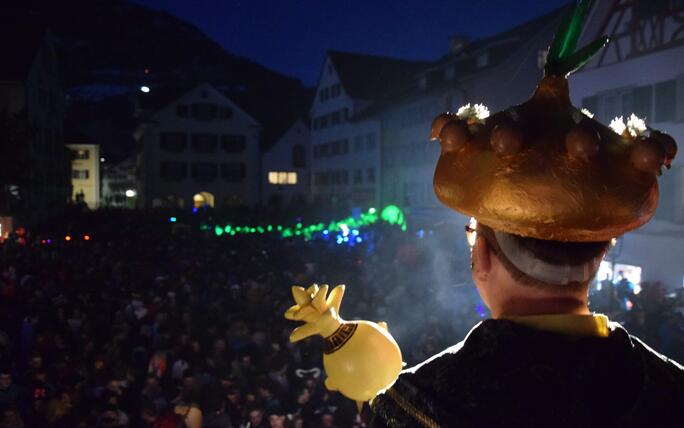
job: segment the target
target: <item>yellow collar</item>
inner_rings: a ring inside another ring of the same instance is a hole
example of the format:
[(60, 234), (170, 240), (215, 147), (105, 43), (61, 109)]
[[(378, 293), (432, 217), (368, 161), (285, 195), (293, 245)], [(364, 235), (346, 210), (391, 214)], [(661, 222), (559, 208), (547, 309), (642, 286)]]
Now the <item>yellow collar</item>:
[(559, 333), (582, 336), (608, 337), (609, 333), (608, 319), (605, 315), (599, 314), (582, 315), (564, 314), (552, 314), (548, 315), (514, 316), (503, 316), (502, 318), (537, 329)]

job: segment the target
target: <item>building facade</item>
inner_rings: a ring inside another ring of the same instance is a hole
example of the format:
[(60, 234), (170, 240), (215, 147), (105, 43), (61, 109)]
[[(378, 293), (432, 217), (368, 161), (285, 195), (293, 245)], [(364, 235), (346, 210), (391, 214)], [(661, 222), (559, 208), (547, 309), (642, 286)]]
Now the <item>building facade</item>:
[(108, 164), (104, 167), (102, 177), (102, 204), (107, 207), (128, 208), (135, 208), (137, 199), (136, 160), (136, 156), (132, 156), (116, 164)]
[(99, 145), (93, 144), (67, 144), (67, 148), (71, 151), (71, 173), (72, 195), (72, 201), (76, 203), (84, 203), (92, 210), (99, 208), (101, 203), (100, 156), (100, 149)]
[(310, 188), (310, 182), (309, 141), (310, 135), (308, 123), (304, 120), (298, 120), (266, 151), (262, 155), (261, 179), (262, 183), (262, 205), (269, 206), (275, 208), (285, 205), (292, 205), (305, 202)]
[[(603, 123), (609, 123), (613, 118), (622, 116), (626, 119), (633, 113), (645, 119), (647, 125), (672, 135), (681, 147), (684, 142), (684, 6), (681, 2), (654, 2), (643, 0), (612, 0), (597, 3), (588, 16), (588, 22), (579, 44), (583, 45), (605, 33), (612, 40), (589, 64), (570, 78), (571, 94), (574, 104), (586, 107)], [(671, 169), (659, 177), (660, 202), (654, 218), (644, 226), (623, 236), (608, 260), (616, 264), (604, 271), (606, 276), (617, 275), (619, 270), (630, 274), (633, 280), (660, 281), (670, 287), (682, 287), (684, 279), (684, 159), (678, 155)]]
[(151, 87), (149, 94), (141, 94), (141, 115), (144, 119), (134, 137), (140, 142), (137, 163), (138, 175), (137, 185), (138, 207), (150, 207), (253, 206), (259, 202), (259, 146), (260, 124), (232, 101), (211, 85), (203, 83), (155, 107), (155, 102), (147, 103), (145, 98), (154, 97), (156, 89)]
[(64, 100), (57, 71), (57, 60), (50, 31), (42, 24), (29, 17), (22, 17), (14, 20), (8, 18), (0, 30), (0, 47), (3, 53), (3, 65), (0, 69), (0, 213), (15, 216), (22, 222), (35, 223), (45, 221), (50, 215), (58, 213), (65, 208), (71, 196), (70, 181), (70, 158), (63, 139)]
[(311, 194), (314, 202), (343, 207), (370, 207), (379, 203), (381, 167), (380, 158), (380, 124), (377, 118), (363, 115), (364, 111), (374, 102), (399, 86), (424, 67), (424, 63), (342, 52), (330, 51), (326, 56), (310, 113), (311, 121)]
[(461, 223), (465, 221), (461, 216), (446, 208), (437, 200), (433, 188), (434, 169), (440, 153), (439, 143), (429, 141), (430, 124), (438, 114), (448, 111), (454, 112), (464, 104), (484, 104), (493, 113), (506, 107), (524, 102), (532, 93), (542, 74), (544, 53), (558, 24), (562, 11), (555, 11), (488, 38), (470, 41), (456, 36), (451, 41), (450, 51), (440, 60), (418, 73), (413, 80), (387, 99), (374, 107), (374, 113), (380, 120), (382, 160), (382, 204), (395, 204), (403, 208), (414, 225), (428, 227), (445, 221)]

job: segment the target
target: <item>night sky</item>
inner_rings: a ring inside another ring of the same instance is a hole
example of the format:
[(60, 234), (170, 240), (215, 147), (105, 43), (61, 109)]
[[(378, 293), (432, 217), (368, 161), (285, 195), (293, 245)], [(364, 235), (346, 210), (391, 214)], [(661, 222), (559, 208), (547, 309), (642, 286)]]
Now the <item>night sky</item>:
[(332, 49), (421, 60), (433, 60), (447, 53), (449, 36), (459, 34), (472, 38), (478, 38), (494, 34), (566, 4), (568, 0), (475, 0), (471, 1), (445, 0), (401, 1), (379, 0), (245, 0), (135, 0), (139, 3), (164, 10), (194, 24), (231, 53), (250, 58), (263, 65), (287, 75), (298, 77), (307, 85), (315, 85), (326, 49)]

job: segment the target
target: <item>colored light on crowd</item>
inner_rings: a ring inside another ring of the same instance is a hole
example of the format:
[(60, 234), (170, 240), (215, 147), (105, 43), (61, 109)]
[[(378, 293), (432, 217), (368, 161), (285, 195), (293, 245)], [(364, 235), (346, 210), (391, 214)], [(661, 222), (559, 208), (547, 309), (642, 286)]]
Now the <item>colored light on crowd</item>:
[(71, 239), (72, 239), (70, 235), (66, 235), (65, 237), (65, 241), (71, 241)]
[[(282, 225), (254, 226), (245, 225), (239, 226), (228, 224), (222, 227), (218, 225), (214, 226), (214, 232), (217, 236), (221, 236), (225, 233), (234, 236), (238, 234), (262, 234), (277, 231), (283, 239), (302, 235), (307, 240), (311, 239), (315, 234), (319, 233), (326, 237), (333, 233), (342, 239), (337, 239), (338, 243), (350, 241), (349, 236), (353, 237), (352, 242), (360, 243), (364, 240), (359, 236), (361, 228), (369, 226), (381, 220), (391, 225), (399, 226), (402, 231), (406, 231), (407, 227), (403, 211), (395, 205), (389, 205), (383, 209), (379, 217), (375, 208), (371, 208), (357, 216), (351, 216), (340, 220), (327, 223), (317, 223), (305, 226), (302, 222), (297, 222), (294, 227), (286, 227)], [(201, 230), (208, 230), (204, 224)]]
[(90, 236), (88, 235), (84, 235), (83, 239), (86, 241), (89, 241), (90, 240)]

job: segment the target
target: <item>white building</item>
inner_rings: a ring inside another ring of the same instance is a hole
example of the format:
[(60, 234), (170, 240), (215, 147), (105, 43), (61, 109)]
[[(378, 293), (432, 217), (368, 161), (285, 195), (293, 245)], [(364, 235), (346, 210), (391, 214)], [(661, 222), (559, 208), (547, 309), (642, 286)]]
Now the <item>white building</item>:
[(310, 133), (308, 125), (305, 120), (298, 120), (267, 150), (262, 155), (262, 166), (261, 170), (262, 188), (262, 204), (274, 207), (305, 202), (310, 189), (309, 163), (309, 143)]
[(102, 201), (104, 206), (112, 207), (131, 208), (135, 208), (137, 199), (136, 157), (132, 156), (114, 165), (108, 164), (104, 167), (102, 178)]
[(325, 58), (314, 101), (310, 110), (311, 124), (311, 155), (312, 195), (315, 202), (348, 207), (368, 207), (379, 203), (380, 157), (380, 123), (375, 117), (364, 118), (360, 115), (373, 102), (389, 93), (424, 67), (424, 63), (365, 55), (330, 51)]
[(236, 104), (211, 85), (205, 83), (188, 90), (173, 94), (163, 89), (150, 88), (149, 92), (140, 94), (141, 115), (146, 119), (135, 134), (141, 148), (138, 154), (138, 206), (147, 207), (167, 206), (182, 207), (256, 205), (259, 201), (259, 146), (260, 124)]
[(96, 144), (66, 144), (67, 148), (71, 151), (72, 158), (71, 163), (71, 167), (72, 201), (79, 203), (83, 202), (92, 210), (99, 208), (101, 202), (100, 159), (100, 147)]
[(382, 171), (382, 205), (395, 204), (403, 208), (412, 224), (427, 227), (446, 221), (464, 223), (464, 218), (446, 207), (437, 200), (433, 188), (433, 175), (440, 152), (439, 143), (429, 141), (431, 123), (437, 115), (446, 111), (454, 111), (466, 103), (481, 103), (486, 105), (492, 113), (527, 100), (542, 76), (544, 53), (554, 34), (562, 12), (557, 10), (485, 39), (470, 41), (458, 36), (452, 39), (450, 52), (417, 75), (410, 84), (405, 85), (395, 94), (372, 108), (372, 114), (380, 118), (381, 125)]
[(643, 281), (661, 280), (669, 287), (682, 287), (684, 275), (684, 158), (681, 152), (684, 142), (684, 26), (681, 2), (667, 2), (608, 0), (598, 2), (589, 15), (587, 25), (578, 46), (582, 46), (605, 33), (612, 40), (582, 71), (574, 74), (570, 80), (571, 94), (575, 105), (582, 105), (592, 111), (601, 122), (607, 123), (616, 116), (628, 116), (633, 112), (646, 119), (647, 125), (672, 135), (679, 144), (680, 152), (672, 168), (659, 177), (660, 204), (653, 220), (641, 228), (624, 236), (615, 253), (616, 263), (628, 266), (617, 266), (614, 270), (632, 271), (634, 279), (640, 275)]

